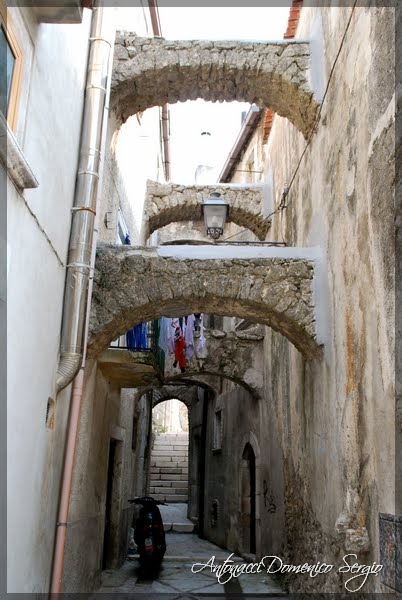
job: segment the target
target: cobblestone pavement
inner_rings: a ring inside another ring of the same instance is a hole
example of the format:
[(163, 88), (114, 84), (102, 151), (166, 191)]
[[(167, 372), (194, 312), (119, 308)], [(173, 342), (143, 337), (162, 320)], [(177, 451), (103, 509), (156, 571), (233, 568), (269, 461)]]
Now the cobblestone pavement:
[[(222, 585), (217, 580), (216, 574), (212, 572), (210, 568), (206, 568), (197, 573), (193, 573), (191, 569), (194, 564), (198, 562), (204, 564), (214, 556), (216, 564), (221, 564), (231, 553), (193, 534), (171, 532), (166, 535), (167, 549), (158, 580), (152, 581), (145, 581), (139, 580), (138, 558), (128, 559), (119, 570), (108, 570), (103, 572), (102, 585), (95, 596), (107, 594), (120, 600), (133, 598), (163, 600), (194, 600), (200, 598), (249, 598), (284, 597), (284, 593), (281, 589), (266, 573), (254, 574), (243, 574)], [(237, 562), (247, 562), (239, 557), (231, 556)]]

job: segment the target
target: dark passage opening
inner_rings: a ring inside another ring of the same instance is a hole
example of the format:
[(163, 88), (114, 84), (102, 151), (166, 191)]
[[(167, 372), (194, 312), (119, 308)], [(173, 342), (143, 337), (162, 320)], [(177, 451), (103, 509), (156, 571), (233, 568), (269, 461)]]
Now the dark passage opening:
[(105, 518), (104, 537), (103, 548), (102, 569), (108, 568), (110, 561), (110, 551), (112, 535), (112, 522), (111, 524), (112, 509), (114, 470), (115, 457), (116, 455), (117, 441), (111, 438), (109, 448), (107, 484)]
[(256, 554), (256, 466), (255, 455), (251, 445), (247, 442), (242, 457), (241, 482), (242, 503), (241, 508), (241, 521), (243, 525), (243, 545), (244, 551)]

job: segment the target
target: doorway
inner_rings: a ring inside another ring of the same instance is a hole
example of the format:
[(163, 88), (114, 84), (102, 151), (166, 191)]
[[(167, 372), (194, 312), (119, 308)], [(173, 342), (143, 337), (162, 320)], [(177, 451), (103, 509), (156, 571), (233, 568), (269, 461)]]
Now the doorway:
[(240, 510), (240, 520), (242, 532), (241, 539), (243, 552), (252, 554), (256, 554), (256, 460), (253, 448), (250, 443), (247, 443), (244, 449), (241, 462), (240, 477), (240, 499), (241, 503)]
[(121, 441), (111, 438), (109, 446), (107, 481), (104, 532), (102, 563), (102, 570), (114, 567), (118, 559), (119, 550), (118, 543), (118, 512), (117, 508), (120, 492), (122, 460), (121, 459), (122, 445)]

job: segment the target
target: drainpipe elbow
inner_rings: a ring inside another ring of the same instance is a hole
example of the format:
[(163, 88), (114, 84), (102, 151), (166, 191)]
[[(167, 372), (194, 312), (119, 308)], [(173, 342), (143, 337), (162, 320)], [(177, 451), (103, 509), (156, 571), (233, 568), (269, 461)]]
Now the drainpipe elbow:
[(61, 358), (60, 359), (56, 377), (56, 383), (57, 393), (59, 392), (70, 384), (78, 372), (83, 358), (82, 354), (76, 353), (71, 353), (66, 352), (61, 354)]

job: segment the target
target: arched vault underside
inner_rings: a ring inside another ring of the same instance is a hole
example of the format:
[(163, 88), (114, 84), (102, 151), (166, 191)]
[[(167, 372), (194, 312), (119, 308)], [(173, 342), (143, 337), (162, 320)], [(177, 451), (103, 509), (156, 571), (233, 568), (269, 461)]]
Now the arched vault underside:
[(173, 399), (177, 399), (181, 401), (189, 408), (191, 404), (197, 400), (197, 386), (195, 385), (186, 386), (176, 385), (166, 385), (158, 389), (153, 389), (153, 408), (162, 402), (167, 401)]
[[(97, 250), (88, 345), (88, 356), (97, 356), (113, 340), (137, 323), (164, 316), (181, 316), (196, 312), (225, 316), (230, 315), (267, 325), (287, 337), (306, 358), (320, 357), (320, 349), (316, 341), (313, 289), (314, 262), (308, 259), (272, 258), (222, 258), (198, 259), (193, 252), (193, 258), (183, 258), (160, 255), (161, 249), (124, 246), (100, 245)], [(199, 247), (193, 247), (194, 252), (199, 252)]]
[[(173, 367), (173, 358), (165, 360), (165, 366), (164, 377), (165, 381), (176, 381), (185, 378), (193, 377), (197, 379), (201, 376), (221, 376), (243, 387), (256, 398), (260, 398), (263, 385), (262, 375), (263, 367), (260, 360), (263, 355), (263, 335), (250, 335), (245, 332), (225, 332), (210, 330), (205, 333), (206, 340), (205, 348), (201, 353), (196, 352), (186, 364), (186, 370), (184, 374), (178, 373), (178, 369)], [(195, 344), (197, 350), (197, 340)]]
[(130, 116), (153, 106), (201, 98), (208, 101), (244, 101), (257, 104), (261, 108), (268, 107), (280, 115), (288, 119), (307, 137), (312, 128), (318, 107), (309, 83), (310, 49), (308, 41), (243, 42), (235, 41), (172, 41), (161, 38), (141, 38), (130, 32), (120, 32), (116, 37), (111, 90), (111, 107), (119, 120), (124, 121)]
[(261, 240), (265, 240), (270, 226), (270, 222), (264, 213), (263, 186), (225, 185), (226, 184), (185, 186), (171, 183), (164, 184), (148, 180), (144, 209), (144, 219), (143, 224), (144, 242), (156, 230), (174, 222), (185, 221), (196, 221), (202, 219), (201, 210), (202, 203), (212, 192), (219, 191), (229, 207), (228, 221), (249, 229)]

